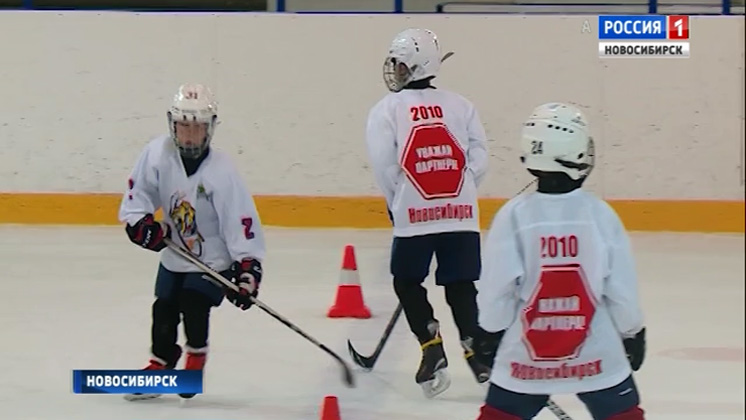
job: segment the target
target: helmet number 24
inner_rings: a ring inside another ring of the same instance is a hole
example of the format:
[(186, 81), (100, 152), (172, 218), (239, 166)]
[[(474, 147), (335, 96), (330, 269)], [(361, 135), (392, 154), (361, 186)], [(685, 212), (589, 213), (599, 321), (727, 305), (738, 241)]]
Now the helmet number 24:
[(535, 140), (531, 142), (531, 153), (535, 155), (538, 154), (543, 154), (543, 142), (541, 141), (535, 141)]

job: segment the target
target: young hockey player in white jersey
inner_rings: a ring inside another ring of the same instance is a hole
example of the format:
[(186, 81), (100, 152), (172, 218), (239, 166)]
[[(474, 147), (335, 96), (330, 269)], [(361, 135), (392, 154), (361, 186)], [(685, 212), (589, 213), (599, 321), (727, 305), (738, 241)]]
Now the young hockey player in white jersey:
[(377, 183), (384, 194), (394, 227), (390, 266), (395, 292), (401, 304), (410, 328), (420, 343), (423, 354), (415, 379), (429, 398), (446, 390), (450, 383), (446, 370), (448, 363), (439, 329), (439, 325), (422, 283), (429, 274), (433, 254), (437, 259), (436, 284), (444, 287), (446, 299), (459, 332), (466, 360), (480, 383), (489, 380), (489, 369), (476, 363), (473, 357), (472, 342), (478, 330), (475, 282), (480, 274), (480, 233), (477, 188), (487, 169), (486, 135), (476, 110), (472, 103), (458, 94), (434, 87), (431, 83), (438, 73), (441, 62), (441, 49), (436, 35), (427, 29), (408, 29), (397, 35), (392, 42), (384, 64), (384, 80), (390, 92), (372, 108), (369, 114), (366, 133), (367, 149)]
[[(198, 84), (185, 84), (180, 87), (167, 114), (170, 134), (159, 137), (148, 143), (137, 160), (120, 207), (119, 218), (126, 226), (126, 232), (132, 242), (142, 247), (162, 254), (156, 277), (155, 300), (152, 306), (151, 357), (147, 370), (175, 369), (183, 350), (177, 343), (177, 328), (183, 316), (186, 339), (186, 361), (183, 369), (200, 370), (204, 368), (208, 349), (209, 320), (211, 308), (220, 304), (224, 295), (234, 304), (245, 311), (252, 305), (247, 296), (257, 296), (262, 276), (261, 262), (265, 255), (264, 233), (252, 196), (227, 155), (209, 147), (217, 122), (217, 105), (209, 88)], [(199, 269), (167, 247), (163, 240), (167, 237), (189, 250), (209, 266), (218, 271), (240, 288), (240, 294), (222, 288), (216, 283), (208, 281)], [(129, 400), (154, 398), (160, 395), (128, 395)], [(164, 222), (153, 220), (157, 209), (163, 209)], [(181, 394), (186, 399), (194, 394)]]
[(614, 210), (604, 201), (580, 188), (594, 165), (594, 148), (585, 116), (574, 106), (558, 103), (550, 103), (537, 107), (523, 126), (521, 145), (523, 165), (538, 179), (538, 191), (511, 199), (495, 216), (485, 244), (484, 267), (479, 284), (479, 322), (485, 333), (476, 339), (476, 358), (484, 363), (494, 363), (489, 391), (477, 420), (521, 420), (534, 418), (547, 402), (550, 394), (577, 394), (595, 420), (644, 420), (643, 411), (639, 406), (639, 395), (631, 373), (641, 367), (645, 354), (645, 330), (639, 301), (635, 264), (626, 231)]

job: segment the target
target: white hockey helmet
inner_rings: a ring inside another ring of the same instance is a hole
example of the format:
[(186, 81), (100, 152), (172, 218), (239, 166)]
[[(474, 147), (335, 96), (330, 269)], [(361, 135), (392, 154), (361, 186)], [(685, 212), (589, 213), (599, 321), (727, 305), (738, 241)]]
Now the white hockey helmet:
[(400, 92), (408, 83), (436, 76), (440, 68), (441, 60), (440, 46), (436, 34), (430, 30), (413, 28), (400, 33), (392, 40), (383, 68), (384, 83), (391, 92)]
[(577, 180), (587, 177), (592, 170), (595, 160), (595, 149), (593, 140), (590, 135), (588, 122), (585, 116), (577, 107), (562, 103), (546, 103), (536, 108), (523, 125), (521, 137), (521, 145), (522, 153), (521, 160), (527, 169), (545, 172), (559, 172), (567, 174), (572, 180)]
[[(217, 121), (217, 103), (210, 89), (204, 85), (187, 83), (180, 86), (173, 99), (172, 105), (167, 113), (171, 136), (174, 143), (183, 157), (192, 158), (199, 157), (209, 146)], [(204, 124), (205, 130), (205, 137), (202, 141), (190, 142), (177, 138), (176, 123), (191, 123)]]

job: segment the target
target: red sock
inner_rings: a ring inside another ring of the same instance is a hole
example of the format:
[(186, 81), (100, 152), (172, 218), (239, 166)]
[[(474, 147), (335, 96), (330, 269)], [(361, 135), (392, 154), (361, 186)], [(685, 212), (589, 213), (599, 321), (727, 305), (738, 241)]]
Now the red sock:
[(185, 367), (186, 370), (203, 370), (205, 365), (206, 359), (206, 354), (194, 353), (188, 353), (186, 362)]
[(480, 414), (477, 420), (522, 420), (521, 418), (504, 412), (488, 405), (484, 404), (480, 410)]
[(634, 407), (621, 413), (614, 415), (606, 420), (644, 420), (644, 411), (638, 406)]

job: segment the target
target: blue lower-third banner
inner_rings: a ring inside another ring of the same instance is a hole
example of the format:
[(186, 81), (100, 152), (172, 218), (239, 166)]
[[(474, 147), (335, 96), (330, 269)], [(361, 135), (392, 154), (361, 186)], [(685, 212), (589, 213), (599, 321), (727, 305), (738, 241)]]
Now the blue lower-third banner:
[(203, 390), (203, 372), (199, 370), (166, 370), (156, 371), (134, 370), (73, 370), (73, 392), (77, 394), (127, 394), (134, 393), (151, 394), (155, 393), (162, 394), (178, 394), (182, 393), (195, 394), (201, 394)]

